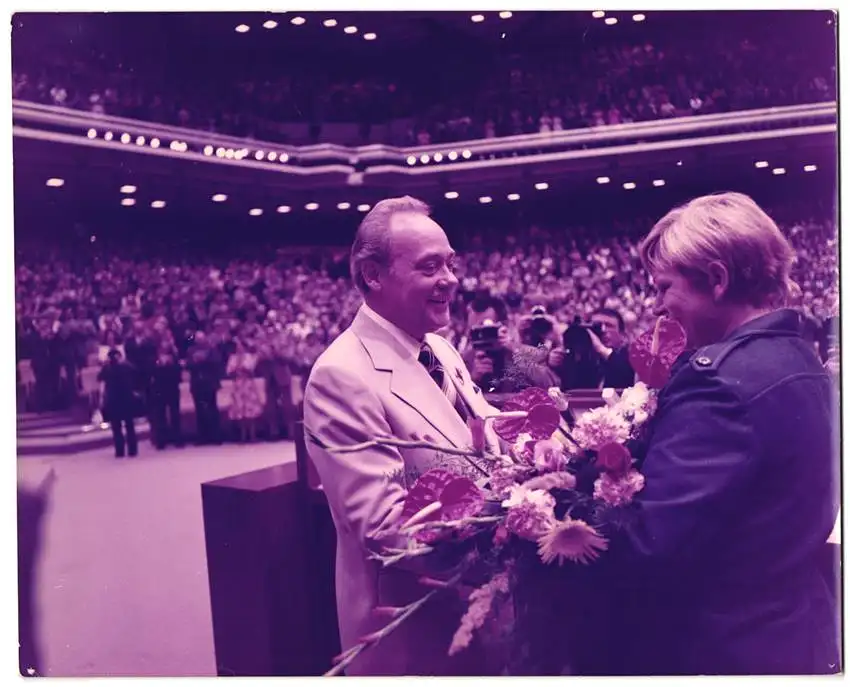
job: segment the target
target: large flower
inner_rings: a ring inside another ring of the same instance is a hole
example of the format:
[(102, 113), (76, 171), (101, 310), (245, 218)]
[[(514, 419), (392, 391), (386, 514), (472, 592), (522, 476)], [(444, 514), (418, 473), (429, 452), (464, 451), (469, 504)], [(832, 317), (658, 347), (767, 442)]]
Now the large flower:
[(503, 507), (509, 509), (527, 503), (546, 511), (554, 509), (555, 501), (553, 497), (545, 491), (538, 489), (529, 489), (525, 484), (520, 484), (509, 487), (509, 497), (501, 503)]
[(563, 469), (569, 460), (564, 446), (560, 441), (553, 439), (549, 439), (536, 442), (533, 449), (533, 462), (536, 468), (542, 471), (557, 471)]
[(525, 483), (525, 486), (530, 489), (541, 489), (546, 491), (550, 491), (554, 489), (567, 490), (574, 489), (577, 483), (577, 479), (573, 474), (563, 471), (551, 472), (532, 478)]
[(631, 502), (635, 494), (643, 489), (645, 482), (644, 476), (636, 470), (632, 470), (621, 476), (604, 473), (594, 482), (594, 498), (616, 507), (627, 505)]
[(506, 498), (510, 492), (510, 488), (522, 482), (530, 477), (534, 472), (533, 468), (525, 466), (502, 466), (494, 468), (491, 472), (489, 482), (489, 488), (497, 498)]
[(549, 395), (547, 391), (536, 387), (529, 387), (520, 392), (502, 405), (502, 412), (522, 411), (528, 414), (519, 418), (505, 417), (499, 417), (494, 421), (493, 426), (497, 435), (508, 442), (514, 442), (521, 434), (526, 433), (530, 434), (532, 439), (539, 440), (549, 438), (559, 425), (561, 416), (555, 401)]
[(596, 450), (609, 443), (623, 443), (629, 439), (631, 431), (630, 423), (614, 408), (604, 406), (588, 411), (580, 416), (572, 433), (574, 439), (585, 449)]
[(561, 521), (555, 521), (552, 527), (538, 539), (538, 552), (544, 564), (548, 564), (556, 560), (560, 566), (566, 560), (587, 564), (599, 558), (599, 552), (607, 550), (608, 546), (607, 540), (598, 533), (592, 526), (581, 520), (574, 520), (568, 517)]
[(510, 509), (504, 521), (504, 526), (507, 531), (530, 541), (538, 541), (544, 534), (550, 530), (555, 521), (554, 512), (550, 509), (545, 510), (529, 502), (525, 502)]

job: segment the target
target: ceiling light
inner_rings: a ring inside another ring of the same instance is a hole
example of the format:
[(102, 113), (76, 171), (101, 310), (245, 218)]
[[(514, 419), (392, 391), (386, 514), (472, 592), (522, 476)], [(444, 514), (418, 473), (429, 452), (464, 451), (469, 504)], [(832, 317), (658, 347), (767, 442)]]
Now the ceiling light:
[(361, 212), (368, 212), (370, 209), (370, 205), (366, 204), (360, 204), (362, 205), (358, 205), (357, 210)]
[(614, 25), (618, 23), (618, 22), (617, 18), (613, 17), (609, 17), (605, 19), (605, 24), (608, 25)]
[(259, 216), (263, 214), (263, 210), (260, 208), (254, 208), (250, 210), (249, 211), (249, 215), (254, 216)]
[(508, 194), (508, 196), (507, 197), (509, 201), (515, 201), (520, 199), (520, 195), (515, 193)]
[(448, 199), (455, 199), (459, 197), (459, 196), (458, 192), (453, 191), (449, 191), (445, 193), (445, 198)]
[(633, 182), (627, 182), (623, 184), (623, 188), (627, 190), (632, 190), (636, 188), (636, 184)]
[(455, 151), (450, 151), (448, 155), (449, 160), (453, 161), (457, 159), (459, 154)]
[(412, 155), (407, 157), (407, 164), (411, 166), (416, 164), (417, 158)]
[(661, 179), (660, 179), (653, 180), (653, 186), (657, 187), (661, 187), (665, 185), (665, 180)]
[(549, 187), (548, 183), (544, 182), (539, 182), (535, 184), (535, 189), (540, 190), (547, 190)]
[(425, 154), (424, 154), (420, 156), (420, 160), (423, 164), (427, 164), (430, 160), (430, 159), (429, 155)]
[(680, 166), (679, 167), (683, 166), (683, 162), (682, 160), (678, 160), (676, 164), (676, 166)]
[(159, 200), (155, 200), (151, 203), (151, 207), (159, 209), (165, 207), (166, 204), (165, 201)]
[(639, 13), (634, 15), (633, 14), (632, 18), (634, 22), (641, 22), (645, 20), (646, 18), (644, 14)]
[(111, 131), (107, 131), (104, 136), (104, 139), (107, 141), (111, 141), (113, 138), (113, 134)]
[(479, 202), (483, 204), (488, 204), (492, 202), (492, 198), (488, 196), (484, 196), (479, 198)]
[(765, 168), (769, 166), (769, 163), (766, 161), (759, 161), (755, 162), (755, 167), (758, 168)]
[(268, 153), (267, 159), (272, 162), (276, 160), (277, 158), (277, 154), (274, 150)]
[(332, 18), (324, 20), (323, 25), (330, 28), (337, 26), (337, 20), (336, 20)]
[(212, 201), (215, 202), (223, 202), (227, 200), (227, 195), (220, 193), (212, 196)]
[(122, 134), (121, 139), (120, 139), (122, 143), (127, 144), (130, 142), (131, 138), (130, 134), (126, 132)]
[(160, 145), (160, 141), (158, 138), (155, 138), (151, 139), (150, 144), (152, 148), (158, 148)]
[(209, 145), (205, 146), (204, 151), (203, 151), (206, 156), (210, 156), (213, 154), (214, 150), (213, 146)]
[(132, 194), (136, 192), (137, 191), (137, 187), (133, 185), (125, 185), (120, 188), (120, 192), (124, 194)]
[(807, 172), (812, 172), (817, 170), (817, 166), (813, 164), (809, 164), (811, 165), (805, 165), (804, 167), (804, 171)]
[(138, 136), (136, 140), (136, 145), (141, 146), (145, 145), (146, 140), (144, 136)]
[(300, 16), (296, 16), (291, 19), (291, 24), (298, 26), (302, 25), (306, 23), (306, 19), (304, 17)]
[(370, 40), (368, 41), (374, 40), (378, 37), (377, 36), (374, 32), (364, 33), (363, 38), (366, 40)]
[(345, 210), (350, 209), (351, 205), (350, 203), (346, 202), (342, 202), (337, 205), (338, 210)]
[(125, 198), (121, 200), (121, 205), (124, 206), (131, 206), (135, 205), (136, 201), (134, 198)]
[(471, 151), (467, 149), (462, 152), (462, 157), (466, 159), (468, 159), (472, 157), (472, 155)]
[(441, 162), (443, 158), (443, 157), (442, 153), (438, 152), (434, 154), (433, 158), (434, 162)]
[(484, 15), (478, 14), (474, 15), (473, 14), (470, 18), (473, 23), (479, 23), (484, 21), (485, 19)]
[(593, 18), (600, 19), (598, 18), (602, 18), (605, 16), (605, 12), (600, 10), (597, 10), (592, 13)]
[(53, 187), (57, 188), (64, 185), (64, 180), (57, 178), (51, 178), (47, 180), (46, 185), (49, 187)]
[(348, 34), (352, 34), (357, 33), (358, 29), (356, 26), (350, 25), (352, 26), (346, 26), (344, 29), (344, 33)]
[(232, 149), (227, 149), (225, 152), (225, 157), (228, 159), (233, 159), (236, 152)]
[(601, 176), (596, 178), (596, 182), (599, 184), (606, 184), (610, 182), (610, 178), (606, 176)]
[(286, 153), (281, 153), (279, 156), (279, 162), (284, 163), (288, 162), (290, 156)]
[(309, 211), (313, 211), (318, 209), (319, 208), (319, 204), (314, 202), (310, 202), (305, 205), (305, 209)]
[(218, 147), (215, 152), (216, 156), (222, 159), (225, 155), (225, 149), (222, 147)]
[(775, 175), (784, 175), (787, 171), (783, 168), (779, 167), (772, 169), (772, 173)]
[(268, 21), (264, 22), (263, 27), (267, 29), (272, 29), (276, 28), (278, 25), (277, 21), (272, 20), (266, 20)]
[(240, 24), (235, 28), (236, 32), (240, 33), (244, 33), (249, 32), (250, 28), (249, 26), (244, 24)]
[(255, 159), (259, 161), (263, 159), (265, 154), (263, 150), (259, 150), (255, 152)]
[(508, 19), (512, 17), (512, 12), (510, 11), (501, 11), (499, 15), (501, 19)]
[(291, 207), (286, 205), (282, 205), (277, 207), (277, 212), (283, 214), (288, 213), (291, 211)]
[(88, 130), (87, 135), (88, 138), (92, 139), (97, 137), (97, 131), (92, 128)]

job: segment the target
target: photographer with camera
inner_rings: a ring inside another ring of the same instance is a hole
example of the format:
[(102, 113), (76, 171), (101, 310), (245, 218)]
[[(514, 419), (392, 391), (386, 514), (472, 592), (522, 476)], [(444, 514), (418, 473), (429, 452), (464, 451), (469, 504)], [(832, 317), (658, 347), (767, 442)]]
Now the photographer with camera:
[(603, 308), (596, 311), (591, 318), (591, 325), (587, 330), (595, 353), (599, 356), (603, 387), (620, 389), (632, 386), (635, 382), (635, 373), (629, 360), (628, 349), (625, 333), (625, 322), (618, 311), (608, 308)]

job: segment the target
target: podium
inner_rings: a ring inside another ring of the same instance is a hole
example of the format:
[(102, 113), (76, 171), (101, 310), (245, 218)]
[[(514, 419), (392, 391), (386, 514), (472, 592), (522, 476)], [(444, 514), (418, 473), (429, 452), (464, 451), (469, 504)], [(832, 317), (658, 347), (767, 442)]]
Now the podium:
[(340, 652), (334, 589), (335, 531), (325, 497), (321, 490), (310, 487), (308, 479), (309, 462), (303, 440), (303, 430), (299, 421), (296, 434), (296, 463), (271, 467), (205, 483), (201, 487), (217, 674), (221, 676), (319, 676), (332, 667), (332, 658)]

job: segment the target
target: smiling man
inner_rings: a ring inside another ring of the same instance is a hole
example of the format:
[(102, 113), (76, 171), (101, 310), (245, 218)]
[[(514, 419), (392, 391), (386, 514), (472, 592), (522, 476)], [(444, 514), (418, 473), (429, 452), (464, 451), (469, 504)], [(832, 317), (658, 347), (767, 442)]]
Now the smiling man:
[[(459, 353), (436, 332), (450, 323), (449, 307), (458, 284), (453, 271), (454, 252), (442, 228), (430, 217), (428, 205), (411, 197), (382, 200), (364, 217), (351, 250), (351, 275), (365, 302), (349, 328), (340, 335), (314, 364), (304, 396), (304, 429), (326, 445), (350, 445), (381, 436), (428, 439), (444, 446), (469, 447), (473, 441), (466, 420), (496, 412), (474, 385)], [(308, 440), (308, 450), (321, 479), (337, 531), (336, 586), (340, 635), (343, 652), (387, 622), (372, 615), (377, 606), (403, 606), (428, 592), (412, 572), (382, 567), (369, 556), (385, 542), (377, 534), (398, 521), (409, 481), (396, 476), (420, 474), (435, 466), (478, 477), (482, 476), (462, 458), (437, 454), (432, 450), (380, 447), (348, 454), (332, 454)], [(346, 671), (348, 675), (479, 675), (488, 673), (482, 653), (474, 646), (451, 659), (446, 653), (465, 606), (451, 593), (436, 597), (378, 645), (363, 653)]]

